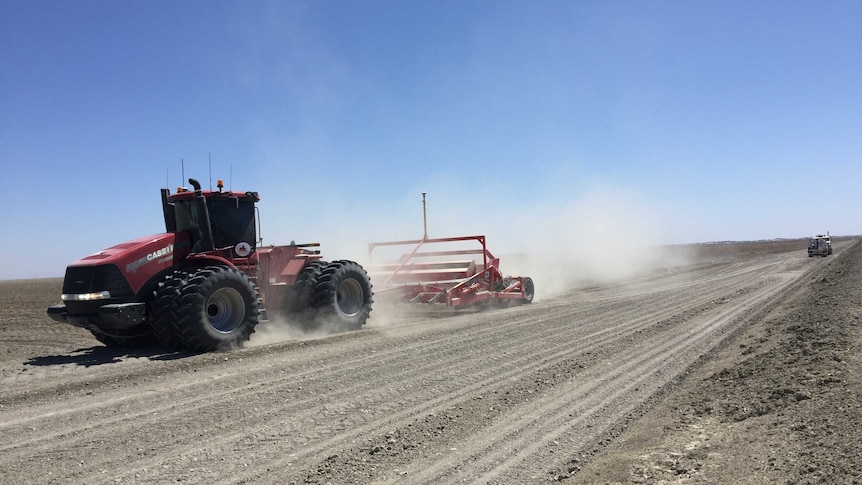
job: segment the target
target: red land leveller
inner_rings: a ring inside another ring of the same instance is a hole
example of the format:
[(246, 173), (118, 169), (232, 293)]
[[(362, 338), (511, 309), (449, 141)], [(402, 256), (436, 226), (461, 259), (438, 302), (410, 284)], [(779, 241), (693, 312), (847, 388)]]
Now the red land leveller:
[[(375, 286), (376, 297), (410, 303), (437, 303), (458, 307), (482, 302), (497, 303), (501, 308), (516, 303), (531, 303), (534, 295), (534, 284), (530, 277), (510, 276), (503, 277), (499, 269), (500, 260), (487, 249), (484, 235), (369, 243), (369, 256), (374, 259), (375, 248), (404, 246), (407, 251), (400, 255), (395, 262), (369, 267)], [(459, 249), (437, 250), (428, 250), (430, 245), (440, 248), (445, 244), (448, 249), (458, 245)], [(477, 242), (476, 247), (460, 249), (472, 245)]]

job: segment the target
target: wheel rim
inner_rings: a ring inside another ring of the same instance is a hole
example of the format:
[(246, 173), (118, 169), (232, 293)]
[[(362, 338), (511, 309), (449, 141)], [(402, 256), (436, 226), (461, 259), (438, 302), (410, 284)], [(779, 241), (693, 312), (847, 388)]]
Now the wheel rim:
[(361, 284), (355, 279), (351, 278), (347, 278), (340, 283), (337, 289), (336, 296), (336, 306), (338, 311), (345, 316), (350, 317), (357, 315), (361, 310), (364, 304), (364, 292)]
[(222, 333), (230, 333), (241, 325), (245, 317), (245, 303), (240, 293), (235, 288), (219, 288), (208, 299), (206, 305), (206, 313), (210, 326), (215, 330)]

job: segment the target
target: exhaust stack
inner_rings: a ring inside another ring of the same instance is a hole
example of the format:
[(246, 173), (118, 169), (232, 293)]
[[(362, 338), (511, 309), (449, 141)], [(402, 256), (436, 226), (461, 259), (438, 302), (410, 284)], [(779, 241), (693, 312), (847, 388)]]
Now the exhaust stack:
[(195, 208), (198, 218), (198, 227), (200, 239), (199, 242), (201, 251), (211, 251), (215, 249), (214, 242), (208, 209), (206, 203), (206, 199), (202, 194), (200, 183), (195, 179), (191, 178), (187, 180), (195, 188)]

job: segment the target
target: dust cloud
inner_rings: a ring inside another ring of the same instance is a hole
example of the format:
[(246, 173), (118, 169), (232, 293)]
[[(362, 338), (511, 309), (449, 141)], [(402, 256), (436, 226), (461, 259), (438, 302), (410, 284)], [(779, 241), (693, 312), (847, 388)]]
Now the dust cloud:
[[(337, 334), (347, 332), (335, 322), (320, 322), (319, 327), (313, 330), (305, 330), (299, 324), (279, 315), (269, 314), (270, 320), (262, 322), (255, 327), (255, 331), (243, 346), (247, 348), (258, 347), (290, 341), (314, 340)], [(418, 314), (402, 307), (407, 305), (394, 305), (375, 302), (369, 319), (363, 328), (382, 327), (403, 323), (410, 320), (410, 314), (417, 315)]]
[(270, 315), (271, 320), (262, 322), (255, 327), (255, 331), (250, 337), (249, 341), (244, 344), (245, 347), (257, 347), (292, 340), (300, 340), (314, 337), (310, 335), (307, 335), (299, 329), (290, 325), (285, 319), (275, 316)]
[[(687, 264), (692, 256), (681, 246), (671, 246), (672, 213), (635, 190), (623, 190), (610, 187), (597, 187), (572, 200), (555, 200), (551, 199), (532, 201), (486, 194), (473, 190), (468, 198), (444, 189), (441, 195), (428, 194), (429, 238), (486, 234), (487, 248), (501, 260), (500, 269), (505, 276), (523, 276), (533, 278), (536, 288), (536, 300), (562, 295), (583, 286), (619, 281), (663, 268)], [(392, 235), (390, 239), (416, 239), (422, 236), (421, 198), (414, 198), (412, 220), (419, 220), (412, 233)], [(384, 223), (377, 226), (382, 234), (392, 225)], [(482, 208), (486, 201), (492, 201), (493, 208)]]
[(261, 323), (255, 327), (255, 333), (252, 334), (250, 340), (244, 345), (247, 347), (257, 347), (292, 340), (308, 340), (320, 338), (334, 334), (343, 332), (344, 330), (337, 327), (334, 322), (320, 322), (320, 324), (315, 330), (305, 330), (300, 325), (293, 322), (281, 315), (269, 313), (270, 320)]
[(536, 285), (536, 298), (557, 296), (584, 286), (620, 281), (663, 268), (687, 264), (693, 256), (680, 246), (666, 245), (669, 238), (670, 215), (663, 213), (646, 198), (608, 189), (590, 192), (582, 199), (552, 206), (544, 206), (528, 215), (522, 214), (512, 225), (518, 229), (511, 232), (504, 247), (517, 250), (499, 254), (503, 273), (532, 277)]
[[(492, 188), (467, 187), (452, 180), (435, 180), (425, 186), (405, 191), (399, 200), (358, 202), (354, 198), (348, 202), (334, 196), (318, 207), (315, 220), (301, 228), (310, 240), (318, 241), (325, 260), (348, 259), (358, 262), (369, 270), (375, 293), (375, 305), (367, 326), (375, 327), (409, 323), (417, 314), (410, 309), (385, 304), (379, 294), (383, 282), (373, 277), (372, 267), (382, 261), (369, 258), (368, 242), (421, 239), (424, 231), (421, 192), (427, 191), (428, 236), (432, 238), (474, 235), (486, 235), (488, 250), (501, 259), (500, 268), (504, 276), (532, 277), (536, 290), (535, 301), (562, 296), (584, 287), (623, 280), (665, 268), (686, 264), (692, 257), (680, 246), (670, 246), (673, 213), (638, 190), (605, 186), (597, 186), (574, 197), (556, 196), (550, 191), (534, 199), (498, 193)], [(322, 334), (305, 334), (283, 323), (261, 326), (251, 344), (287, 338), (314, 338)], [(288, 242), (291, 238), (275, 234), (276, 238)], [(269, 206), (265, 211), (278, 211), (278, 207)], [(426, 318), (430, 309), (424, 308), (421, 313)]]

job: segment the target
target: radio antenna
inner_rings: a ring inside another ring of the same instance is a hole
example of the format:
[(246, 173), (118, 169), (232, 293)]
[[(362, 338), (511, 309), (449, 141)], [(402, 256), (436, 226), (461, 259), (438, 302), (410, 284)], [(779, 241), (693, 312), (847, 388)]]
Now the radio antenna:
[(185, 186), (184, 164), (184, 159), (181, 158), (182, 177), (181, 186)]
[(229, 179), (229, 189), (232, 193), (232, 163), (230, 164)]
[(426, 200), (426, 192), (422, 192), (423, 219), (423, 223), (424, 231), (423, 241), (427, 240), (428, 238), (427, 227), (427, 223)]
[(208, 152), (209, 168), (209, 188), (211, 192), (212, 190), (212, 186), (211, 167), (211, 153)]

